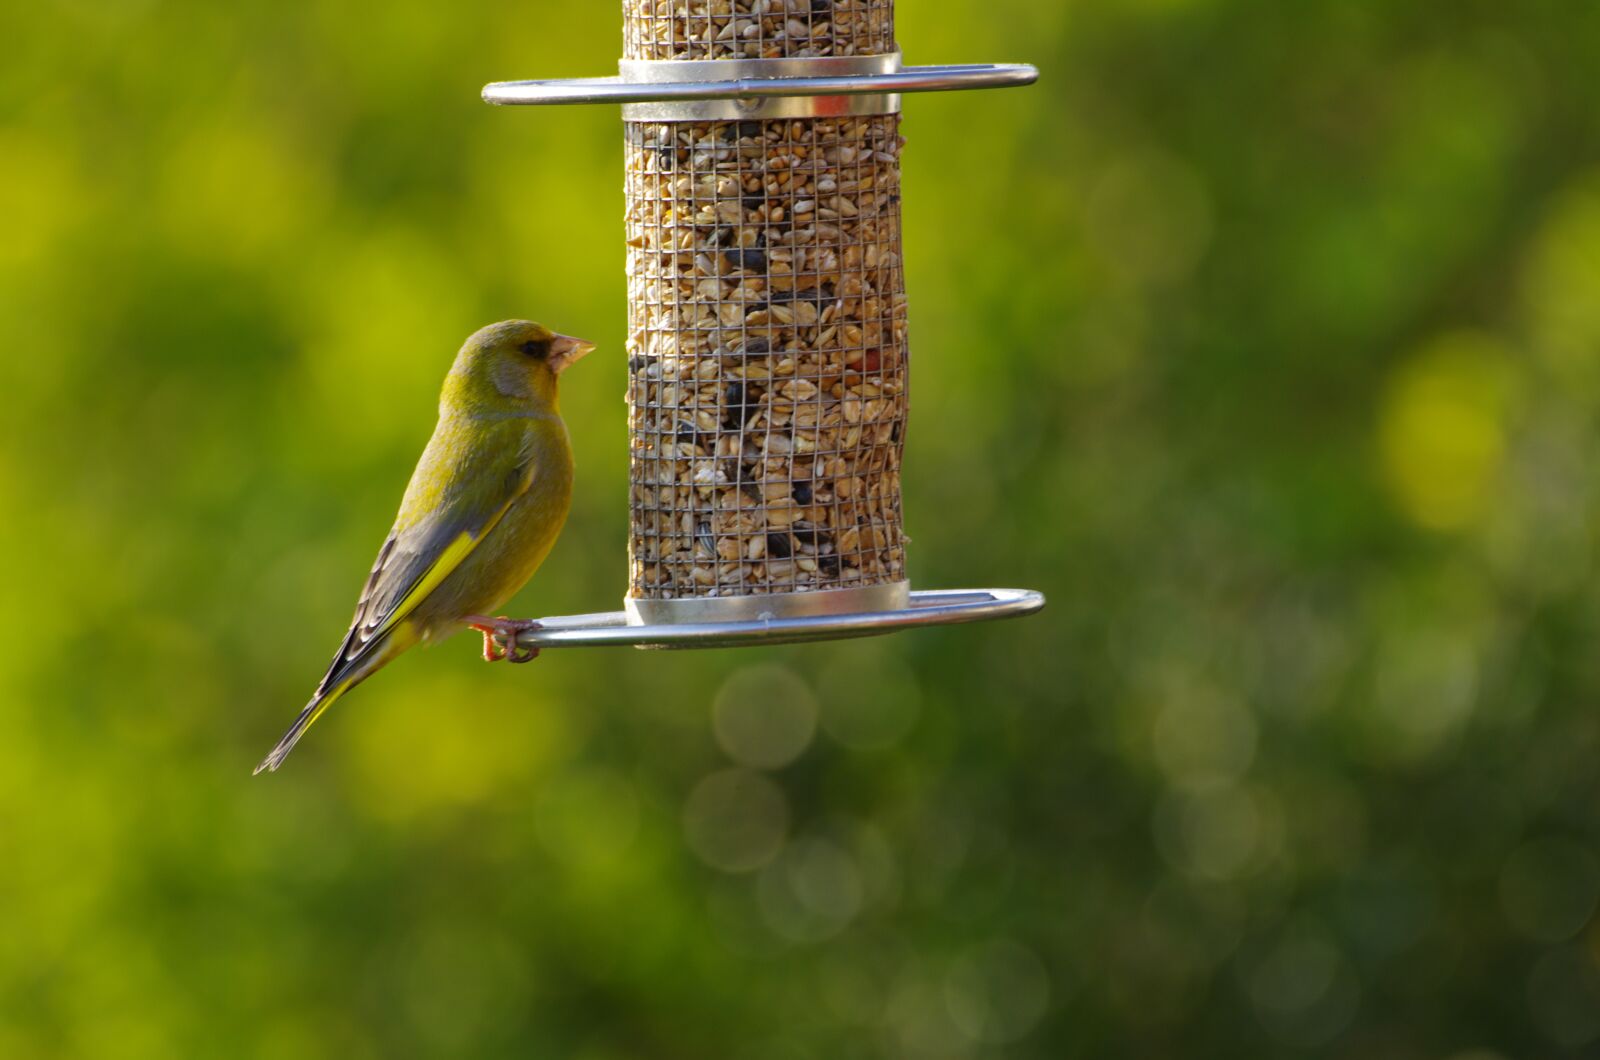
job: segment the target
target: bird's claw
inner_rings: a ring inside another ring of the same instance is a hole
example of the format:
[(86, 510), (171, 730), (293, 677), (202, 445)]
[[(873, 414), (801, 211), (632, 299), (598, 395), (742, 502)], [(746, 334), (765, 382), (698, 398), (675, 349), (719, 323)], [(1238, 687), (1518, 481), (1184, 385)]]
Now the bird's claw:
[(519, 644), (519, 635), (542, 627), (537, 621), (511, 619), (503, 616), (492, 619), (469, 615), (468, 627), (482, 634), (484, 639), (483, 657), (486, 662), (505, 661), (518, 664), (528, 663), (539, 657), (540, 650), (537, 646)]

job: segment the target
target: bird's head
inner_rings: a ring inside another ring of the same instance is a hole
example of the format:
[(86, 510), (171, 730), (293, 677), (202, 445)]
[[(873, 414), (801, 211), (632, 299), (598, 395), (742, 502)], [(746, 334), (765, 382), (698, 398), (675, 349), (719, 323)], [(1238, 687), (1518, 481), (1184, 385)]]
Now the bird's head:
[(566, 368), (596, 348), (594, 343), (554, 332), (536, 322), (517, 320), (497, 323), (484, 327), (467, 339), (460, 351), (446, 383), (444, 400), (461, 406), (543, 408), (555, 409), (558, 377)]

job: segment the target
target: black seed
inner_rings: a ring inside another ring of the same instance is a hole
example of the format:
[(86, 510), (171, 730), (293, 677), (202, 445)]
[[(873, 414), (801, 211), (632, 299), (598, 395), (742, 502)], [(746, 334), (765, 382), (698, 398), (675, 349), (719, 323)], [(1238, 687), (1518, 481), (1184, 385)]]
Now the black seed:
[(674, 169), (677, 161), (677, 150), (675, 146), (667, 145), (658, 145), (653, 148), (657, 157), (657, 169), (663, 171), (670, 171)]
[(630, 373), (637, 374), (640, 370), (658, 362), (659, 358), (646, 355), (637, 355), (629, 358), (628, 365)]
[(736, 483), (740, 480), (741, 474), (740, 466), (736, 460), (729, 459), (722, 462), (721, 467), (722, 472), (729, 482)]
[(770, 352), (770, 340), (758, 337), (749, 339), (744, 345), (740, 352), (744, 357), (764, 356)]
[(725, 256), (732, 266), (755, 272), (764, 272), (767, 268), (767, 259), (765, 254), (762, 250), (753, 248), (737, 248), (724, 251)]
[(818, 558), (819, 570), (824, 574), (830, 576), (837, 576), (840, 571), (840, 559), (835, 555), (825, 555)]
[(700, 522), (696, 528), (697, 543), (714, 556), (716, 551), (714, 538), (711, 532), (710, 524), (706, 522)]
[(694, 425), (686, 421), (679, 421), (676, 426), (675, 439), (682, 441), (696, 442), (698, 437), (698, 433)]
[(722, 423), (725, 428), (732, 430), (738, 429), (744, 421), (745, 389), (741, 383), (733, 383), (728, 386), (724, 396), (725, 411)]
[(743, 121), (738, 124), (738, 136), (743, 137), (760, 138), (764, 129), (761, 121)]
[(725, 243), (733, 238), (733, 229), (725, 227), (717, 230), (707, 241), (708, 247), (713, 248), (721, 247)]
[(731, 430), (738, 429), (760, 413), (760, 401), (763, 395), (759, 388), (735, 382), (729, 385), (724, 396), (724, 427)]
[(793, 551), (790, 539), (788, 534), (768, 533), (766, 549), (768, 555), (782, 559), (790, 557)]
[(769, 301), (775, 304), (782, 304), (798, 301), (810, 301), (815, 303), (821, 308), (836, 298), (835, 287), (831, 281), (824, 281), (820, 287), (812, 286), (794, 290), (774, 291), (769, 292)]
[(750, 499), (758, 504), (764, 502), (764, 497), (761, 489), (759, 485), (751, 481), (747, 481), (741, 485), (742, 492)]
[(764, 190), (759, 190), (754, 192), (746, 192), (741, 195), (741, 201), (744, 206), (748, 208), (755, 209), (765, 205), (767, 198), (766, 194)]
[(825, 531), (808, 525), (796, 524), (793, 531), (795, 537), (799, 542), (820, 550), (823, 545), (831, 541), (830, 535)]
[(899, 443), (901, 435), (901, 423), (897, 421), (891, 427), (890, 435), (892, 443)]
[(830, 13), (832, 6), (832, 0), (811, 0), (810, 8), (813, 14), (821, 14)]
[(758, 406), (763, 395), (759, 387), (735, 382), (728, 386), (725, 396), (725, 403), (730, 407), (748, 409)]
[(792, 493), (793, 499), (800, 505), (807, 506), (811, 504), (813, 499), (813, 493), (810, 485), (806, 483), (797, 483), (794, 487)]

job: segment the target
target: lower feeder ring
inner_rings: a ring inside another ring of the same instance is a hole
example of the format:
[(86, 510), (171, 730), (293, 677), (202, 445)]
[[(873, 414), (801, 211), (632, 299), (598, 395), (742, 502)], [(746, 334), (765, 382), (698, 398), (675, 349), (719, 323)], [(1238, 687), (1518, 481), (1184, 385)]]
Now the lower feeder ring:
[(1045, 597), (1035, 590), (997, 589), (910, 591), (907, 606), (890, 610), (792, 616), (768, 616), (737, 621), (632, 624), (627, 611), (539, 619), (538, 627), (516, 634), (515, 647), (544, 649), (574, 647), (629, 646), (644, 649), (678, 649), (753, 646), (872, 636), (908, 629), (1022, 617), (1036, 613), (1045, 606)]

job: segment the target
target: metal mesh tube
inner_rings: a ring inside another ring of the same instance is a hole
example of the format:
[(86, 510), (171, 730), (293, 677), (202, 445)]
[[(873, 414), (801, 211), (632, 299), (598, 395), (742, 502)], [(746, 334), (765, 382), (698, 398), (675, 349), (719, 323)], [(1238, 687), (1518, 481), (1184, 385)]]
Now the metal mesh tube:
[[(906, 307), (901, 256), (898, 116), (872, 115), (778, 120), (626, 123), (631, 472), (630, 596), (639, 600), (668, 600), (859, 588), (905, 581), (899, 478), (907, 408)], [(815, 47), (892, 47), (892, 3), (863, 0), (625, 0), (629, 58), (685, 58), (690, 53), (653, 51), (664, 41), (679, 49), (739, 40), (766, 57), (819, 54)], [(781, 13), (797, 20), (803, 6), (816, 33), (771, 30)]]
[(624, 58), (645, 60), (690, 59), (783, 58), (887, 54), (895, 52), (893, 0), (624, 0)]

